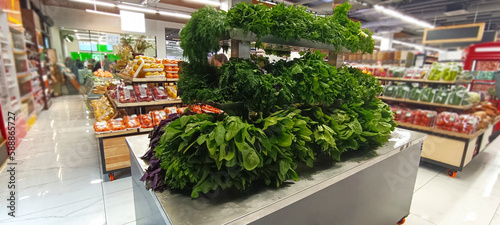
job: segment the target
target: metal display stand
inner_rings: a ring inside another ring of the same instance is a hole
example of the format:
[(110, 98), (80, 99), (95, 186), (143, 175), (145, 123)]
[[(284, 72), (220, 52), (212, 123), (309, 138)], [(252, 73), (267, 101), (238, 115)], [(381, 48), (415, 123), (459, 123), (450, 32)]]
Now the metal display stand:
[(189, 194), (169, 191), (157, 192), (145, 189), (145, 182), (139, 181), (149, 164), (140, 158), (148, 149), (148, 139), (146, 135), (127, 137), (126, 141), (130, 150), (135, 210), (138, 224), (202, 224), (206, 225), (217, 224), (339, 224), (347, 225), (362, 224), (395, 224), (403, 221), (409, 212), (420, 159), (421, 147), (426, 135), (421, 133), (398, 128), (391, 134), (389, 142), (367, 154), (323, 167), (327, 169), (303, 171), (299, 172), (301, 180), (287, 184), (280, 188), (264, 187), (256, 187), (244, 193), (228, 191), (216, 191), (192, 200)]

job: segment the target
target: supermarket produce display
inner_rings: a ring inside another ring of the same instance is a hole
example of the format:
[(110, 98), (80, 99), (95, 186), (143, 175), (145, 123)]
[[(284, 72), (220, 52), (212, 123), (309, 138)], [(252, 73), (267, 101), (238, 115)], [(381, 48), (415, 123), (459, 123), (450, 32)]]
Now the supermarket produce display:
[[(343, 152), (379, 145), (387, 141), (387, 137), (396, 125), (388, 106), (375, 96), (383, 90), (377, 80), (356, 69), (341, 68), (337, 69), (323, 61), (324, 55), (317, 53), (305, 53), (302, 58), (289, 62), (268, 63), (266, 59), (232, 59), (218, 69), (207, 64), (206, 53), (219, 49), (218, 42), (195, 44), (193, 37), (201, 32), (200, 26), (205, 26), (203, 31), (211, 30), (215, 33), (222, 33), (230, 27), (252, 32), (259, 37), (269, 34), (264, 17), (277, 14), (277, 10), (305, 12), (303, 8), (282, 6), (269, 9), (265, 6), (240, 3), (226, 14), (207, 7), (196, 12), (181, 33), (181, 45), (190, 61), (184, 68), (179, 81), (179, 87), (183, 90), (182, 99), (184, 103), (216, 103), (229, 114), (223, 115), (199, 115), (183, 116), (167, 125), (160, 141), (154, 149), (155, 155), (164, 166), (158, 171), (169, 188), (192, 190), (191, 196), (196, 199), (200, 193), (207, 193), (212, 190), (234, 188), (242, 191), (250, 187), (254, 181), (279, 186), (287, 179), (299, 180), (295, 170), (299, 162), (312, 168), (316, 159), (326, 156), (337, 162)], [(361, 32), (359, 24), (347, 20), (348, 3), (337, 9), (335, 15), (326, 19), (336, 26), (346, 26), (344, 35), (351, 35), (349, 28), (357, 29), (357, 35)], [(257, 17), (242, 17), (247, 12), (258, 13), (260, 18), (257, 22), (265, 25), (253, 27), (245, 22), (239, 24), (234, 21), (251, 21)], [(283, 35), (288, 27), (277, 27), (272, 34), (282, 38), (300, 38)], [(203, 16), (211, 16), (219, 19), (206, 24), (200, 21)], [(221, 180), (221, 174), (233, 171), (230, 179)], [(236, 105), (235, 110), (226, 110), (227, 105)], [(193, 46), (207, 44), (207, 48), (193, 48)], [(347, 43), (338, 43), (358, 51)], [(291, 17), (293, 13), (283, 13), (283, 16)], [(315, 17), (308, 13), (306, 19)], [(373, 47), (364, 50), (372, 51)]]

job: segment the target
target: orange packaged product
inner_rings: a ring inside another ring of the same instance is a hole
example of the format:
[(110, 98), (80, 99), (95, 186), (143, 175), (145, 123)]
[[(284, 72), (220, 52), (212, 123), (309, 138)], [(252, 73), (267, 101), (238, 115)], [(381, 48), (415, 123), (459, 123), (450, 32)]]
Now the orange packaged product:
[(125, 124), (127, 129), (133, 129), (140, 128), (141, 126), (140, 122), (137, 116), (137, 115), (133, 114), (135, 115), (129, 116), (125, 116), (124, 119)]
[(177, 109), (177, 114), (179, 114), (179, 115), (183, 113), (184, 113), (184, 112), (187, 107), (180, 107), (178, 108)]
[(177, 114), (177, 107), (166, 107), (164, 110), (167, 115), (172, 114)]
[(118, 119), (112, 119), (108, 121), (108, 124), (112, 131), (114, 132), (125, 131), (126, 129), (126, 127), (123, 121), (124, 120), (120, 118)]
[(95, 133), (109, 133), (111, 130), (106, 121), (101, 121), (103, 122), (96, 122), (94, 123), (94, 127)]
[(202, 112), (200, 105), (190, 105), (189, 107), (192, 111), (196, 113), (201, 114)]
[(141, 128), (152, 128), (153, 126), (153, 122), (150, 114), (141, 114), (139, 117), (141, 125)]
[(153, 117), (153, 122), (154, 126), (158, 126), (162, 119), (163, 120), (167, 118), (167, 114), (163, 111), (152, 111), (151, 114), (152, 119)]

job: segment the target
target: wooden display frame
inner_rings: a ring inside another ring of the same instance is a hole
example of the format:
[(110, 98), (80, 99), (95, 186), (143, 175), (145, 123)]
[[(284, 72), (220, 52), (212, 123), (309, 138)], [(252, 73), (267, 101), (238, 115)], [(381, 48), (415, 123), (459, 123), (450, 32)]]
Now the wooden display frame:
[(416, 79), (407, 78), (391, 77), (376, 77), (381, 81), (392, 81), (403, 82), (422, 83), (442, 84), (447, 84), (451, 85), (458, 84), (469, 84), (473, 81), (446, 81), (436, 80)]
[[(460, 42), (477, 42), (482, 40), (485, 27), (485, 23), (477, 23), (473, 24), (464, 24), (460, 25), (446, 26), (434, 28), (425, 28), (422, 43), (425, 44), (447, 43)], [(465, 28), (468, 27), (479, 27), (478, 35), (476, 37), (472, 38), (462, 38), (443, 40), (427, 40), (428, 32), (434, 30), (454, 29), (455, 28)]]
[(474, 106), (473, 104), (467, 105), (455, 105), (443, 104), (427, 102), (411, 100), (409, 99), (403, 99), (390, 97), (382, 96), (378, 96), (378, 98), (382, 100), (398, 102), (411, 104), (418, 105), (422, 105), (436, 107), (446, 108), (460, 110), (467, 110), (473, 108)]

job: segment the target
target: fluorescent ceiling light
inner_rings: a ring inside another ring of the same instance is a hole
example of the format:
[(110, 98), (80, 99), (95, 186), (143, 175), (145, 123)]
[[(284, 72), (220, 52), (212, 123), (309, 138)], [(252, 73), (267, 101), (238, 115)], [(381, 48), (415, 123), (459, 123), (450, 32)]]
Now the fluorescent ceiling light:
[[(437, 52), (440, 52), (444, 50), (442, 50), (437, 48), (429, 47), (425, 47), (427, 46), (412, 43), (404, 42), (396, 40), (393, 40), (392, 43), (394, 44), (398, 44), (414, 48), (421, 51), (425, 50), (429, 50)], [(374, 35), (372, 37), (373, 39), (382, 40), (387, 38), (385, 38), (380, 36)]]
[(374, 5), (375, 10), (379, 11), (389, 16), (390, 16), (401, 19), (402, 20), (406, 22), (414, 24), (422, 27), (429, 28), (434, 28), (434, 26), (425, 21), (419, 20), (404, 14), (398, 11), (392, 9), (386, 8), (382, 6), (378, 5)]
[(120, 15), (112, 13), (110, 13), (99, 11), (94, 10), (86, 9), (87, 12), (94, 13), (98, 14), (111, 16), (120, 17)]
[(118, 8), (127, 10), (134, 11), (149, 13), (157, 13), (158, 11), (156, 10), (145, 8), (138, 7), (125, 5), (118, 5)]
[(167, 12), (163, 11), (159, 11), (159, 14), (162, 15), (177, 17), (182, 18), (190, 19), (191, 17), (191, 15), (178, 13)]
[(216, 6), (220, 6), (220, 0), (219, 2), (208, 0), (191, 0), (189, 1), (196, 2), (197, 2), (209, 5)]
[(84, 3), (95, 5), (106, 6), (111, 7), (115, 7), (116, 5), (112, 3), (106, 2), (97, 1), (89, 0), (71, 0), (69, 1)]

